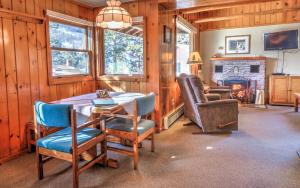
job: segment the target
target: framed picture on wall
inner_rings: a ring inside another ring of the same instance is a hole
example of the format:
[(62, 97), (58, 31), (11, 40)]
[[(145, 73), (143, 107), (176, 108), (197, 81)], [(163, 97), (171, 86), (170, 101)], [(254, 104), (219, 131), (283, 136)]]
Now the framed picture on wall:
[(226, 36), (225, 39), (225, 53), (226, 55), (235, 54), (250, 54), (250, 50), (251, 36), (249, 35), (240, 35), (236, 36)]
[(169, 27), (165, 25), (164, 26), (164, 35), (163, 42), (166, 43), (171, 43), (172, 37), (172, 29)]

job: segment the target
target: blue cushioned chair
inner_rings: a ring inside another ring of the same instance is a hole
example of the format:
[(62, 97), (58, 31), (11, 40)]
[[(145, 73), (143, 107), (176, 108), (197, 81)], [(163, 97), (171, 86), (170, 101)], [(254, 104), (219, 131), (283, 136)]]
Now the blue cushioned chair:
[[(134, 169), (137, 169), (138, 165), (138, 144), (147, 138), (151, 138), (151, 151), (154, 152), (154, 144), (155, 122), (152, 120), (154, 117), (155, 96), (154, 92), (147, 95), (148, 96), (138, 98), (133, 101), (134, 105), (134, 109), (132, 114), (104, 114), (109, 117), (113, 117), (113, 119), (106, 122), (106, 131), (107, 135), (111, 135), (122, 139), (129, 140), (133, 143), (133, 150), (129, 150), (108, 146), (107, 149), (112, 151), (131, 156), (134, 158)], [(143, 119), (144, 116), (148, 118), (151, 113), (151, 120)], [(143, 117), (142, 118), (139, 121), (139, 117)]]
[[(41, 102), (36, 102), (34, 106), (34, 121), (36, 137), (36, 150), (38, 170), (38, 178), (43, 180), (43, 164), (51, 158), (56, 158), (68, 161), (72, 163), (73, 175), (73, 187), (78, 187), (78, 175), (96, 163), (102, 161), (106, 164), (106, 133), (97, 128), (93, 128), (98, 126), (100, 122), (99, 118), (84, 123), (80, 125), (77, 124), (76, 111), (74, 110), (72, 105), (62, 104), (49, 104)], [(101, 142), (101, 154), (97, 155), (91, 160), (87, 162), (81, 167), (79, 167), (79, 159), (80, 155), (93, 147), (95, 148)], [(40, 134), (40, 124), (47, 128), (52, 128), (57, 127), (62, 129), (42, 138)]]

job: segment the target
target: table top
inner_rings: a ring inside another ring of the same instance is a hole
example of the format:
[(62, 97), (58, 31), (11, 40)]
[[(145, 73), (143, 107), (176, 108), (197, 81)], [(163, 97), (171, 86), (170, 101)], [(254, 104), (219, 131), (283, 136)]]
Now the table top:
[(293, 94), (297, 97), (300, 97), (300, 93), (295, 93)]
[[(84, 115), (90, 116), (93, 113), (111, 113), (121, 108), (127, 108), (124, 106), (140, 96), (141, 97), (145, 95), (141, 93), (134, 93), (128, 92), (130, 93), (124, 92), (109, 92), (109, 96), (110, 95), (112, 100), (113, 100), (118, 104), (114, 105), (104, 106), (99, 107), (95, 107), (92, 103), (93, 100), (98, 99), (96, 93), (90, 93), (59, 100), (51, 102), (53, 103), (58, 104), (72, 104), (76, 110), (78, 112)], [(133, 107), (127, 107), (129, 111)]]

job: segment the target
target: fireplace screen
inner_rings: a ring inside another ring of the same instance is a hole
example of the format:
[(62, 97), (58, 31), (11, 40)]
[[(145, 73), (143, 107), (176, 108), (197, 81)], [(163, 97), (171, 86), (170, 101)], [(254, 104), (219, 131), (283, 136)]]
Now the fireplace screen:
[(232, 94), (232, 97), (241, 101), (242, 102), (244, 102), (249, 103), (250, 97), (250, 80), (225, 80), (224, 83), (225, 86), (230, 86)]

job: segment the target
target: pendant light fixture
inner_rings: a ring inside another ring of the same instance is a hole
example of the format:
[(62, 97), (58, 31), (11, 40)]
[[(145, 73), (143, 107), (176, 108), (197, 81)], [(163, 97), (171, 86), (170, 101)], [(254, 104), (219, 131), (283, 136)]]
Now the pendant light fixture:
[(103, 8), (98, 14), (96, 18), (96, 25), (102, 27), (102, 28), (115, 29), (122, 29), (130, 27), (132, 24), (132, 18), (128, 12), (124, 8), (120, 7), (121, 3), (119, 0), (107, 0), (106, 3), (107, 3), (107, 7)]

